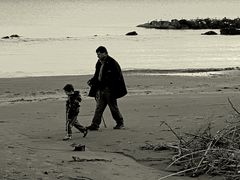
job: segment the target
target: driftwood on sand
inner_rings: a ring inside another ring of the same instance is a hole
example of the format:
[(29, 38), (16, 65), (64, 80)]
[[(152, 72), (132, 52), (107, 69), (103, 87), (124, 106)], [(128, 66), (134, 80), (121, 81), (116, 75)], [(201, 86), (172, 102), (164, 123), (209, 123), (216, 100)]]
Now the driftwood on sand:
[[(160, 125), (166, 125), (170, 130), (178, 139), (178, 145), (171, 145), (167, 144), (153, 145), (148, 144), (140, 148), (145, 150), (149, 149), (154, 150), (166, 150), (166, 149), (175, 151), (176, 155), (173, 156), (172, 161), (167, 168), (176, 165), (181, 167), (181, 170), (168, 175), (161, 178), (158, 180), (162, 180), (172, 176), (178, 175), (182, 175), (194, 177), (205, 174), (213, 176), (223, 176), (227, 180), (240, 180), (240, 121), (232, 122), (228, 122), (228, 125), (214, 134), (211, 131), (211, 123), (208, 124), (207, 127), (199, 130), (195, 134), (189, 133), (185, 133), (184, 137), (177, 134), (167, 123), (163, 121)], [(230, 99), (228, 97), (228, 101), (233, 109), (237, 114), (236, 118), (239, 118), (240, 113), (234, 106)]]

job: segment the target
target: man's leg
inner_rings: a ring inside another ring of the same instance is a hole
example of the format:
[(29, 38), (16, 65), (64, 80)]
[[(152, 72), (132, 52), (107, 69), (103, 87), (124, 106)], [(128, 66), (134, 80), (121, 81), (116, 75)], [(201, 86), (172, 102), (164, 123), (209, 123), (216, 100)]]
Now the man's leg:
[(105, 93), (106, 97), (107, 103), (110, 109), (113, 119), (116, 121), (117, 125), (123, 125), (123, 118), (121, 113), (120, 112), (119, 107), (118, 109), (117, 99), (112, 97), (111, 93), (112, 92), (108, 91)]

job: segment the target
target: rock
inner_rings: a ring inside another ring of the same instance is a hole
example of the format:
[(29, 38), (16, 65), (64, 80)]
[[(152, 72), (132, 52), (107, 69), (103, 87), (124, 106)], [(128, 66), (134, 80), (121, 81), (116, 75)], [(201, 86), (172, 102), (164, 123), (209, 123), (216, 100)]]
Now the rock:
[(6, 37), (2, 37), (2, 39), (9, 39), (11, 37), (8, 36), (4, 36)]
[(188, 21), (185, 19), (181, 19), (180, 21), (179, 19), (180, 26), (181, 24), (181, 29), (189, 29), (190, 28), (189, 25), (190, 25), (189, 21)]
[(240, 35), (240, 30), (232, 27), (228, 28), (224, 28), (220, 29), (220, 34), (223, 35)]
[(134, 36), (138, 35), (136, 31), (134, 31), (126, 33), (127, 36)]
[(181, 27), (181, 26), (178, 20), (176, 19), (172, 19), (171, 22), (171, 26), (175, 27), (173, 28), (176, 29), (180, 29)]
[(20, 36), (16, 34), (14, 34), (9, 37), (11, 38), (19, 38)]
[(214, 19), (212, 19), (209, 23), (209, 28), (212, 29), (216, 29), (221, 28), (221, 24), (220, 20)]
[(170, 29), (171, 27), (170, 28), (171, 24), (169, 21), (161, 21), (161, 29)]
[(203, 35), (216, 35), (218, 34), (214, 31), (207, 31), (207, 32), (200, 34)]
[(157, 21), (156, 20), (152, 21), (149, 23), (150, 27), (159, 28), (160, 28), (161, 21)]
[(13, 35), (2, 37), (2, 39), (9, 39), (16, 38), (20, 38), (20, 36), (16, 34), (13, 34)]
[(233, 24), (236, 25), (234, 26), (240, 28), (240, 18), (237, 18), (233, 20)]

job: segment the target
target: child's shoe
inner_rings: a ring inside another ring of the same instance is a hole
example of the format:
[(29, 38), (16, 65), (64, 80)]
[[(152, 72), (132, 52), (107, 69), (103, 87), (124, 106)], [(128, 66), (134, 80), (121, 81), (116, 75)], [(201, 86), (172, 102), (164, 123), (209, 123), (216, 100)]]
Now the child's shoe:
[(83, 137), (87, 137), (86, 136), (88, 133), (88, 129), (86, 127), (83, 132)]
[(63, 139), (63, 141), (71, 140), (72, 138), (72, 136), (67, 134)]

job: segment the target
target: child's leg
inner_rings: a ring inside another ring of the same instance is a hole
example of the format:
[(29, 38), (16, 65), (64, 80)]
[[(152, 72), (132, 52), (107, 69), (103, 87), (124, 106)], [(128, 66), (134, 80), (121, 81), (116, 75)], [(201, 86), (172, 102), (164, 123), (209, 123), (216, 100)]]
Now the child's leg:
[(67, 134), (71, 136), (72, 134), (72, 129), (71, 131), (72, 127), (72, 126), (69, 120), (68, 120), (66, 124), (66, 128)]
[(71, 131), (72, 126), (73, 126), (78, 129), (78, 130), (84, 134), (83, 136), (84, 138), (87, 134), (88, 133), (87, 128), (83, 127), (77, 120), (77, 118), (78, 114), (72, 117), (71, 118), (71, 119), (68, 123), (67, 129), (67, 133), (70, 135), (72, 135), (72, 129)]
[(72, 125), (80, 131), (80, 132), (84, 133), (86, 129), (86, 128), (79, 123), (77, 119), (74, 124)]
[(64, 141), (71, 140), (72, 136), (72, 132), (71, 127), (72, 129), (71, 121), (69, 118), (66, 122), (66, 129), (67, 133), (65, 137), (63, 139)]
[(83, 137), (87, 137), (85, 136), (89, 133), (88, 132), (87, 128), (83, 126), (79, 123), (77, 119), (77, 114), (74, 119), (73, 126), (77, 129), (82, 133), (83, 133)]
[(72, 128), (77, 118), (76, 116), (69, 116), (69, 118), (66, 124), (66, 128), (67, 134), (71, 136), (72, 134)]

